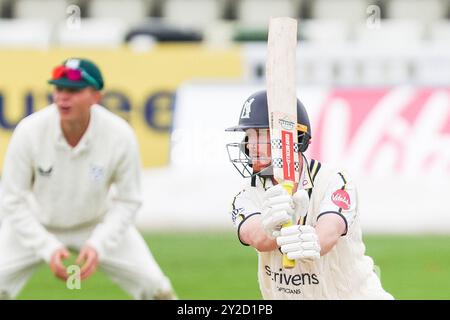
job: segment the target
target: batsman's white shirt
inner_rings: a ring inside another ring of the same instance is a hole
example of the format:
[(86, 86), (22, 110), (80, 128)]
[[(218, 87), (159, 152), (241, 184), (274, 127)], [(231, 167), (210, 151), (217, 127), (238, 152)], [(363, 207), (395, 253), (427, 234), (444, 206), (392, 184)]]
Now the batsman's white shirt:
[[(278, 250), (267, 252), (258, 252), (258, 276), (260, 289), (264, 299), (393, 299), (391, 295), (383, 290), (379, 279), (374, 270), (374, 264), (372, 259), (365, 255), (365, 247), (363, 243), (358, 211), (356, 188), (345, 172), (326, 168), (316, 161), (312, 159), (309, 165), (305, 160), (300, 184), (310, 194), (310, 203), (305, 223), (313, 227), (323, 214), (336, 214), (342, 217), (346, 223), (347, 229), (330, 252), (313, 262), (305, 262), (297, 260), (295, 268), (286, 270), (282, 265), (282, 253)], [(266, 189), (272, 186), (270, 179), (257, 178), (234, 198), (232, 206), (232, 215), (233, 221), (239, 232), (239, 227), (251, 215), (260, 213), (263, 203), (263, 196)]]
[[(15, 129), (6, 154), (2, 179), (2, 194), (1, 203), (4, 216), (13, 227), (23, 243), (28, 247), (34, 248), (38, 255), (48, 262), (52, 252), (63, 245), (51, 233), (66, 230), (74, 230), (97, 225), (87, 242), (96, 248), (101, 258), (111, 248), (116, 247), (127, 227), (132, 224), (136, 213), (141, 204), (140, 183), (140, 167), (137, 141), (131, 128), (125, 121), (98, 105), (92, 105), (90, 121), (87, 130), (75, 148), (68, 145), (61, 131), (58, 111), (56, 105), (51, 105), (22, 120)], [(115, 189), (110, 192), (112, 184)]]

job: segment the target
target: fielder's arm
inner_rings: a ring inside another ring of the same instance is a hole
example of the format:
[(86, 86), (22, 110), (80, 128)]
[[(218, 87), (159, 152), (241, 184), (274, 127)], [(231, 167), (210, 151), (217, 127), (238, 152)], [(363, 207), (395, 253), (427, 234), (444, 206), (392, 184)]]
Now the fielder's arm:
[(31, 139), (27, 135), (26, 120), (23, 120), (16, 128), (9, 143), (4, 162), (2, 181), (2, 194), (0, 197), (0, 205), (4, 215), (4, 220), (10, 224), (19, 240), (24, 246), (33, 250), (39, 256), (43, 258), (46, 262), (50, 262), (51, 256), (57, 249), (64, 247), (64, 245), (45, 229), (35, 217), (32, 213), (30, 203), (34, 199), (31, 192), (33, 177), (33, 168)]

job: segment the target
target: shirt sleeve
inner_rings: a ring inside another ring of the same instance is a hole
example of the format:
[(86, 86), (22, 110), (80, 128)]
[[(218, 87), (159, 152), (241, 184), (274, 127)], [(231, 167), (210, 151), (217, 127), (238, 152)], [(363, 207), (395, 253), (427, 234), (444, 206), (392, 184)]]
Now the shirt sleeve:
[(129, 139), (123, 139), (118, 158), (118, 162), (117, 167), (113, 176), (114, 195), (112, 198), (112, 205), (106, 214), (102, 222), (98, 224), (89, 238), (86, 243), (96, 249), (100, 259), (104, 256), (111, 250), (118, 246), (128, 228), (134, 224), (136, 214), (142, 203), (141, 188), (141, 170), (138, 145), (135, 135), (132, 133)]
[(261, 208), (259, 208), (251, 198), (249, 190), (244, 189), (244, 190), (237, 194), (233, 199), (230, 212), (233, 224), (237, 230), (238, 239), (242, 244), (247, 246), (248, 244), (244, 243), (240, 238), (239, 231), (240, 233), (240, 228), (244, 221), (250, 217), (256, 214), (261, 214)]
[(4, 162), (2, 181), (2, 194), (0, 197), (0, 205), (3, 212), (3, 218), (8, 221), (15, 233), (20, 243), (36, 252), (36, 254), (49, 263), (52, 253), (57, 249), (64, 246), (61, 242), (44, 228), (33, 213), (33, 210), (39, 210), (38, 205), (31, 192), (34, 174), (33, 169), (33, 163), (31, 145), (31, 141), (26, 131), (21, 122), (16, 128), (10, 140)]
[(356, 189), (352, 181), (349, 180), (348, 175), (344, 172), (338, 172), (333, 177), (328, 186), (320, 206), (319, 215), (317, 216), (317, 220), (322, 216), (326, 214), (337, 214), (345, 221), (346, 229), (343, 236), (347, 234), (348, 230), (351, 226), (357, 214), (357, 198)]

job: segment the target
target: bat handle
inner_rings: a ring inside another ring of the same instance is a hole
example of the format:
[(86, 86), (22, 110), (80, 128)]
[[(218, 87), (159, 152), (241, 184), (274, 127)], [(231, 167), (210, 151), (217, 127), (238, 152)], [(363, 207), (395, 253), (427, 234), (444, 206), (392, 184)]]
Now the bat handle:
[[(287, 254), (283, 254), (282, 263), (283, 263), (283, 267), (287, 269), (291, 269), (295, 267), (295, 260), (292, 260), (287, 257)], [(292, 221), (283, 225), (283, 227), (288, 227), (293, 225)]]
[[(295, 260), (292, 260), (287, 257), (287, 254), (283, 254), (283, 260), (282, 258), (283, 267), (287, 269), (291, 269), (295, 267)], [(282, 185), (291, 196), (293, 194), (293, 190), (294, 184), (292, 181), (286, 181), (282, 183)], [(288, 227), (293, 225), (294, 224), (293, 221), (291, 221), (282, 225), (284, 227)]]

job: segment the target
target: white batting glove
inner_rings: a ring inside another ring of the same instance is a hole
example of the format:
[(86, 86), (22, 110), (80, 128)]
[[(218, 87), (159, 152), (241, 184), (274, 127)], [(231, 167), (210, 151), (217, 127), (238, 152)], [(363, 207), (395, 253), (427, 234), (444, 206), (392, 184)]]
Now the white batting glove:
[(292, 221), (294, 213), (294, 203), (291, 197), (282, 185), (277, 185), (265, 190), (261, 221), (262, 226), (267, 236), (273, 239), (280, 235), (280, 230), (283, 224)]
[(295, 211), (295, 219), (297, 219), (305, 216), (308, 210), (309, 206), (309, 199), (308, 192), (304, 189), (299, 189), (292, 197), (294, 203)]
[(306, 225), (295, 225), (281, 229), (281, 235), (276, 238), (277, 243), (280, 247), (281, 251), (286, 254), (289, 259), (294, 260), (298, 259), (312, 261), (320, 258), (320, 250), (321, 250), (318, 237), (313, 227)]

